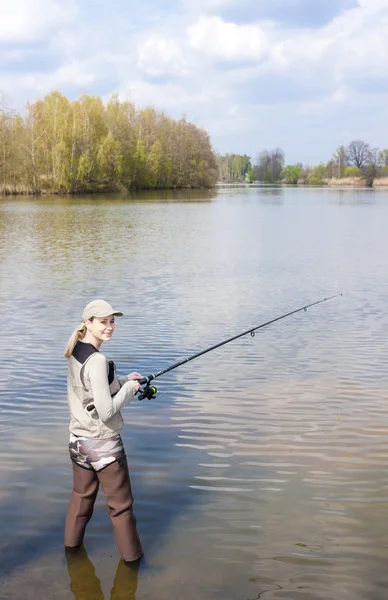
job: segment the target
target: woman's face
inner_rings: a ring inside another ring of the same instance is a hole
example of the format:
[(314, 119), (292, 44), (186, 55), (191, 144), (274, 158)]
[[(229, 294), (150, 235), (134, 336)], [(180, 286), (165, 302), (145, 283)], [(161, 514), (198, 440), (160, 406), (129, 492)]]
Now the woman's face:
[(101, 318), (95, 317), (90, 321), (86, 322), (89, 334), (93, 337), (96, 343), (100, 346), (102, 342), (110, 340), (113, 334), (115, 327), (115, 321), (114, 314), (106, 317)]

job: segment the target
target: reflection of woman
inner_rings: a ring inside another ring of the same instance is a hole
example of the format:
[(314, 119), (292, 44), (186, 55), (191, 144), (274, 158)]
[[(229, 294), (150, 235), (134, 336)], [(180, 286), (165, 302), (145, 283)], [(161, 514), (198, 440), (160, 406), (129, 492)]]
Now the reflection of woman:
[(119, 409), (132, 400), (139, 387), (138, 381), (142, 376), (136, 372), (124, 377), (117, 378), (114, 362), (108, 361), (99, 351), (102, 343), (111, 339), (115, 326), (115, 316), (122, 316), (121, 312), (115, 310), (104, 300), (94, 300), (85, 307), (82, 318), (83, 322), (73, 333), (66, 348), (65, 355), (68, 359), (68, 399), (70, 414), (70, 456), (72, 460), (74, 483), (67, 514), (65, 530), (65, 547), (69, 550), (75, 550), (81, 546), (87, 524), (91, 518), (100, 483), (109, 508), (109, 514), (118, 548), (125, 562), (129, 564), (142, 556), (142, 549), (136, 526), (136, 519), (132, 509), (133, 499), (126, 457), (120, 434), (124, 423)]
[(67, 567), (70, 578), (70, 588), (73, 593), (76, 600), (90, 599), (97, 600), (104, 600), (104, 597), (100, 581), (95, 573), (95, 569), (88, 556), (84, 547), (81, 547), (77, 553), (66, 553)]
[[(75, 600), (104, 600), (104, 597), (100, 581), (95, 573), (95, 569), (88, 556), (84, 547), (81, 547), (77, 553), (66, 553), (67, 567), (70, 580), (70, 588), (74, 596)], [(138, 581), (139, 560), (135, 562), (136, 566), (129, 569), (121, 559), (116, 570), (114, 582), (110, 596), (110, 600), (135, 600)]]

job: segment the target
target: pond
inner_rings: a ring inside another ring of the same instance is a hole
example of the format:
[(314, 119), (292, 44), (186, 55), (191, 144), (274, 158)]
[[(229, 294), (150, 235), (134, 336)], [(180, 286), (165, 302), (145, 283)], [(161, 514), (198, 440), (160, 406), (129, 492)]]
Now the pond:
[[(123, 196), (0, 198), (0, 298), (2, 306), (0, 392), (0, 599), (41, 599), (180, 599), (213, 600), (386, 598), (388, 547), (388, 377), (387, 362), (388, 235), (388, 190), (307, 188), (259, 186), (224, 186), (211, 190), (176, 192), (145, 192)], [(135, 370), (148, 375), (232, 336), (323, 298), (342, 295), (260, 329), (255, 337), (244, 336), (156, 379), (158, 397), (125, 406), (123, 435), (129, 463), (139, 531), (146, 554), (137, 574), (129, 573), (120, 561), (101, 492), (85, 538), (85, 549), (77, 559), (67, 563), (63, 547), (63, 526), (72, 484), (68, 445), (65, 343), (82, 316), (83, 306), (93, 298), (104, 298), (123, 311), (112, 340), (102, 351), (116, 363), (120, 375)]]

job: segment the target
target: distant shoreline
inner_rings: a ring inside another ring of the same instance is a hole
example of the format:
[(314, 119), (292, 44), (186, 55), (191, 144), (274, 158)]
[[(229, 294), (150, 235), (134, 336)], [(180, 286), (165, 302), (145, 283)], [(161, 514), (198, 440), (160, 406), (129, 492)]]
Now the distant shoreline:
[(139, 187), (131, 189), (123, 189), (123, 188), (99, 190), (76, 192), (53, 191), (45, 189), (43, 190), (30, 190), (21, 186), (17, 188), (0, 189), (0, 197), (37, 196), (35, 197), (48, 196), (65, 196), (74, 197), (86, 195), (106, 195), (121, 194), (123, 196), (138, 192), (145, 192), (190, 191), (213, 190), (219, 187), (252, 187), (256, 186), (263, 187), (269, 187), (280, 186), (278, 187), (321, 188), (325, 187), (330, 188), (361, 189), (388, 188), (388, 178), (376, 178), (371, 185), (367, 185), (364, 179), (359, 177), (337, 179), (334, 178), (325, 180), (320, 184), (315, 185), (306, 183), (303, 180), (293, 184), (282, 182), (267, 183), (258, 181), (248, 182), (218, 182), (212, 186), (205, 188), (201, 186), (163, 187)]
[(334, 179), (327, 180), (327, 185), (330, 187), (349, 187), (353, 188), (362, 187), (388, 187), (388, 177), (378, 178), (374, 179), (371, 186), (366, 185), (365, 179), (358, 177), (349, 177), (347, 178)]
[(383, 188), (388, 187), (388, 177), (384, 178), (378, 178), (374, 179), (372, 185), (367, 185), (364, 179), (359, 177), (348, 177), (346, 178), (338, 178), (326, 179), (320, 184), (315, 185), (306, 183), (305, 181), (301, 180), (296, 183), (291, 184), (280, 181), (272, 183), (267, 183), (259, 181), (247, 182), (218, 182), (216, 186), (262, 186), (269, 187), (274, 186), (297, 187), (328, 187), (355, 188)]
[(25, 187), (0, 189), (0, 197), (34, 196), (38, 197), (43, 196), (72, 196), (74, 197), (86, 195), (105, 195), (120, 194), (124, 196), (133, 193), (146, 191), (155, 192), (162, 191), (205, 190), (214, 189), (215, 186), (208, 186), (204, 187), (200, 186), (183, 186), (179, 187), (139, 187), (126, 189), (124, 188), (93, 190), (73, 191), (69, 192), (45, 189), (35, 190), (24, 188)]

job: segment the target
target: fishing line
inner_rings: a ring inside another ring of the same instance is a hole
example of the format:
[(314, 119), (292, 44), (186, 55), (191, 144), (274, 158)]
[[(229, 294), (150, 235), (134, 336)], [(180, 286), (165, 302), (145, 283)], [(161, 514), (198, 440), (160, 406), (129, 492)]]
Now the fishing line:
[(254, 338), (256, 331), (276, 322), (302, 311), (307, 312), (307, 309), (335, 298), (341, 297), (343, 293), (327, 297), (299, 308), (254, 327), (232, 337), (211, 346), (189, 357), (176, 362), (170, 366), (138, 381), (140, 384), (146, 386), (142, 388), (137, 392), (139, 400), (154, 398), (157, 392), (157, 388), (150, 384), (153, 380), (185, 364), (232, 341), (249, 334)]

